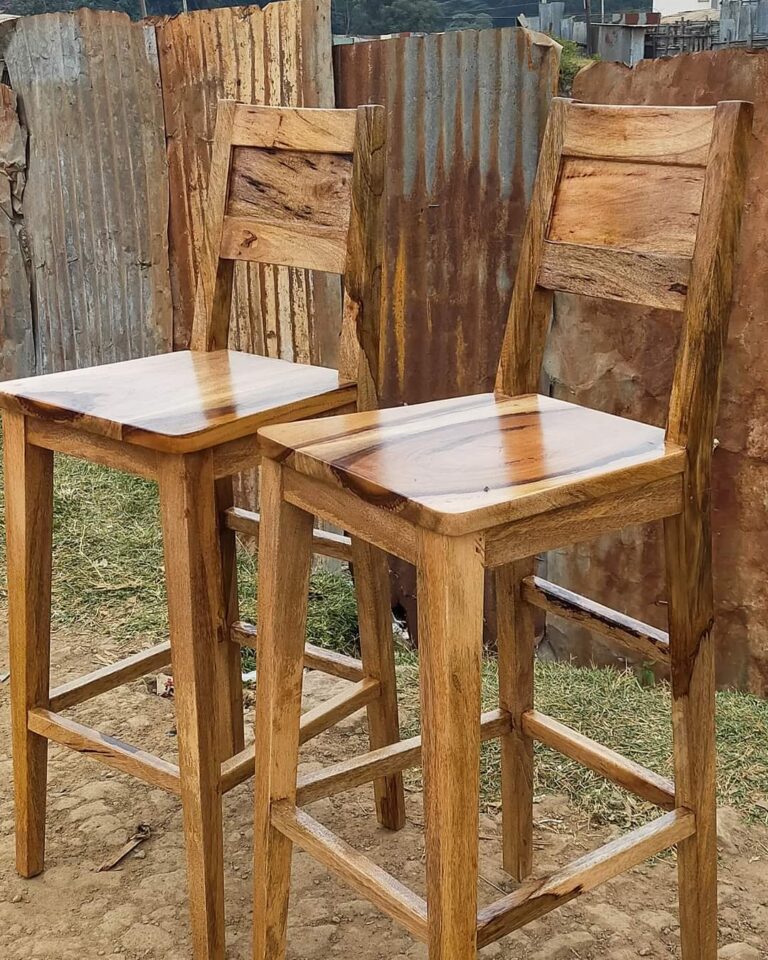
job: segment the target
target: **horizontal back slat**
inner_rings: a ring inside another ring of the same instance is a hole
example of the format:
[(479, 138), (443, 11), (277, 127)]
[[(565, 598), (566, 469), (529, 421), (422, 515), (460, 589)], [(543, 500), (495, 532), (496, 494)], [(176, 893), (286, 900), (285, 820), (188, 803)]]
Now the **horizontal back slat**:
[(543, 288), (585, 296), (628, 302), (651, 307), (680, 311), (684, 308), (691, 262), (688, 258), (668, 255), (629, 252), (606, 247), (591, 247), (545, 241), (538, 281)]
[(673, 166), (599, 159), (595, 160), (567, 157), (563, 161), (547, 239), (580, 245), (605, 246), (626, 250), (690, 257), (693, 253), (703, 193), (704, 169), (696, 166)]
[(357, 112), (353, 110), (294, 108), (268, 108), (252, 105), (238, 104), (235, 113), (232, 136), (232, 147), (243, 146), (329, 153), (352, 154), (354, 146)]
[(714, 121), (715, 107), (674, 108), (653, 106), (621, 107), (575, 103), (570, 105), (563, 152), (567, 156), (589, 159), (607, 158), (667, 165), (706, 166)]
[(227, 216), (224, 220), (220, 256), (225, 259), (249, 261), (307, 269), (329, 273), (342, 274), (345, 268), (347, 245), (347, 229), (331, 226), (318, 226), (313, 223), (291, 222), (262, 222), (249, 218)]

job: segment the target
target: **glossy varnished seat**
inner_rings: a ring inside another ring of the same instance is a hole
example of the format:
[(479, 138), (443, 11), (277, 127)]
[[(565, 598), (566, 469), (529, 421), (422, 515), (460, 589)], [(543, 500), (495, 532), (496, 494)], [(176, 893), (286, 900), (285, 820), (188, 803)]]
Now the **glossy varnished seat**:
[(69, 424), (93, 435), (172, 453), (190, 453), (254, 434), (260, 426), (301, 416), (314, 416), (355, 403), (356, 384), (343, 380), (335, 370), (225, 350), (209, 352), (180, 352), (5, 382), (0, 389), (0, 407), (47, 422)]
[(514, 397), (486, 394), (375, 412), (336, 416), (310, 422), (300, 422), (260, 431), (264, 452), (299, 472), (347, 489), (358, 497), (426, 528), (458, 536), (643, 485), (684, 472), (685, 450), (666, 440), (664, 430), (536, 394)]

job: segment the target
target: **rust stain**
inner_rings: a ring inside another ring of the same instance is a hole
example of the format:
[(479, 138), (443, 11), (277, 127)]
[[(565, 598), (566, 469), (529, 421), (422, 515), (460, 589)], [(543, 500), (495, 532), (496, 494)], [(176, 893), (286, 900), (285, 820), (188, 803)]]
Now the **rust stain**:
[[(377, 388), (383, 407), (492, 391), (517, 260), (520, 239), (550, 100), (556, 89), (559, 58), (557, 45), (540, 43), (528, 30), (502, 29), (392, 39), (341, 46), (334, 49), (338, 106), (350, 107), (370, 102), (385, 104), (388, 116), (387, 217), (381, 357)], [(397, 564), (395, 598), (408, 609), (411, 629), (415, 632), (415, 585), (412, 569)]]

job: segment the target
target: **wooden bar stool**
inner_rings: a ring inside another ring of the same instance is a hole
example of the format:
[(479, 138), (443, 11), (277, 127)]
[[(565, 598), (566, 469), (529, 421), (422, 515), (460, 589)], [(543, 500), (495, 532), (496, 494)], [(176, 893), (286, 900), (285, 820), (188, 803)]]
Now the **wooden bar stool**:
[[(430, 960), (473, 960), (477, 950), (674, 844), (678, 851), (682, 943), (684, 960), (716, 960), (716, 878), (713, 617), (709, 505), (710, 467), (752, 106), (732, 101), (711, 108), (603, 107), (554, 100), (544, 140), (497, 380), (497, 393), (263, 429), (263, 509), (260, 539), (260, 682), (256, 697), (255, 960), (283, 960), (292, 844), (296, 843), (427, 944)], [(302, 661), (313, 514), (417, 566), (423, 735), (297, 778)], [(665, 660), (671, 665), (676, 783), (667, 780), (534, 710), (532, 605), (549, 606)], [(650, 305), (683, 313), (682, 335), (666, 431), (536, 394), (554, 290)], [(512, 875), (522, 881), (532, 873), (533, 741), (538, 739), (666, 810), (661, 817), (552, 874), (526, 883), (491, 906), (477, 911), (479, 763), (480, 741), (501, 738), (504, 864)], [(665, 521), (669, 611), (669, 636), (557, 589), (532, 577), (535, 554), (637, 523)], [(423, 762), (426, 842), (426, 902), (308, 816), (301, 805)], [(500, 708), (480, 717), (484, 570), (493, 569), (498, 587)]]
[[(232, 507), (232, 476), (259, 463), (258, 426), (355, 407), (357, 348), (356, 326), (376, 325), (379, 306), (380, 205), (384, 172), (384, 116), (379, 106), (345, 111), (258, 107), (226, 101), (219, 104), (208, 197), (209, 216), (197, 296), (193, 351), (5, 383), (0, 390), (4, 418), (12, 712), (18, 871), (27, 878), (41, 873), (44, 863), (48, 740), (55, 742), (182, 797), (194, 949), (196, 960), (223, 960), (225, 947), (221, 795), (253, 774), (255, 749), (244, 747), (240, 643), (253, 644), (255, 629), (238, 621), (234, 531), (257, 532), (258, 516)], [(49, 689), (53, 454), (54, 450), (158, 481), (160, 488), (171, 640), (115, 665)], [(340, 371), (227, 351), (234, 264), (236, 259), (344, 274), (348, 298)], [(371, 746), (376, 749), (399, 740), (386, 558), (372, 549), (318, 530), (314, 545), (321, 552), (356, 560), (362, 661), (306, 646), (306, 665), (352, 681), (351, 690), (304, 715), (300, 737), (305, 741), (364, 706), (368, 708)], [(171, 662), (175, 676), (179, 766), (71, 720), (62, 711)], [(402, 777), (397, 771), (376, 780), (378, 819), (393, 830), (404, 823)]]

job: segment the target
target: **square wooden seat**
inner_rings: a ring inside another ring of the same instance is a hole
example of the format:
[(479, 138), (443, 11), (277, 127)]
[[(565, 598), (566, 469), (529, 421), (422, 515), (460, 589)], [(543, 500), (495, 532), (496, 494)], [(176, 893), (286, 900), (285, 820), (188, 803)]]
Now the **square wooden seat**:
[(535, 394), (511, 398), (500, 394), (485, 394), (374, 412), (354, 413), (311, 422), (298, 422), (260, 431), (265, 453), (304, 474), (338, 485), (360, 498), (437, 532), (459, 535), (593, 499), (682, 473), (686, 462), (683, 448), (665, 439), (665, 430)]
[(97, 436), (172, 453), (189, 453), (254, 434), (260, 425), (285, 419), (321, 414), (355, 402), (356, 384), (343, 380), (336, 370), (304, 365), (227, 350), (208, 352), (181, 352), (6, 382), (0, 390), (0, 407), (41, 420), (72, 425)]

